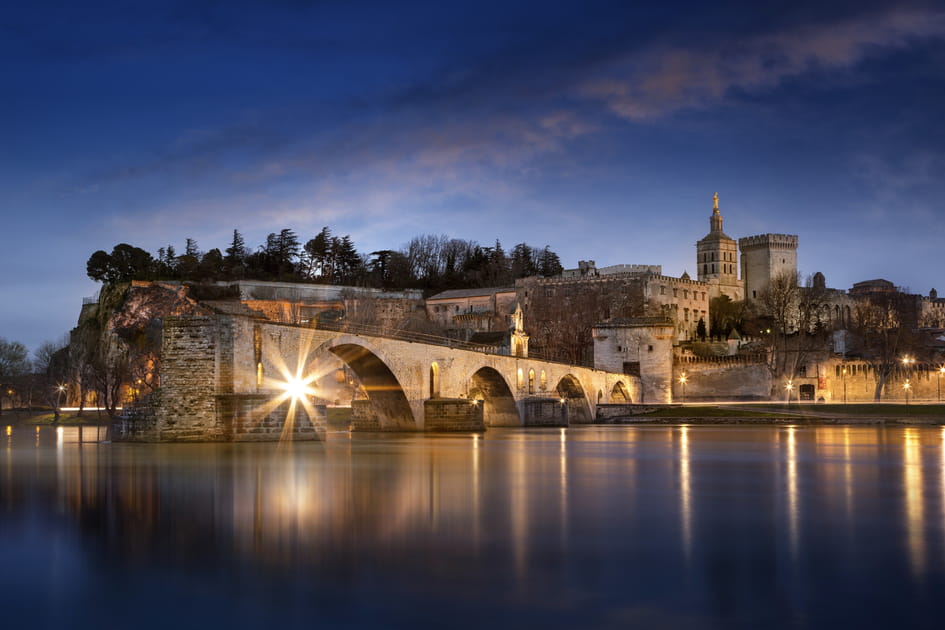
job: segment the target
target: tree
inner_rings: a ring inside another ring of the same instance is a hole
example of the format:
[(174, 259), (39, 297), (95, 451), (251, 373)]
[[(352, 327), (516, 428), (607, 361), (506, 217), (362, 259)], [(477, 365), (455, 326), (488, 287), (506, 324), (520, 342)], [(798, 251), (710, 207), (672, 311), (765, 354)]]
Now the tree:
[(218, 248), (213, 248), (205, 253), (200, 260), (198, 276), (203, 280), (215, 280), (226, 275), (227, 270), (223, 255)]
[(772, 396), (779, 395), (783, 382), (794, 378), (800, 365), (805, 365), (811, 355), (825, 350), (827, 343), (827, 331), (823, 323), (826, 306), (826, 293), (824, 289), (815, 286), (809, 276), (803, 288), (799, 282), (800, 275), (795, 272), (784, 272), (773, 277), (768, 287), (762, 292), (761, 301), (762, 310), (770, 323), (770, 330), (766, 328), (764, 336), (768, 343), (768, 367), (772, 377)]
[(510, 272), (513, 279), (537, 275), (538, 271), (534, 258), (534, 253), (531, 247), (524, 242), (515, 245), (512, 250), (510, 258)]
[(707, 334), (706, 326), (704, 318), (700, 317), (697, 324), (696, 334), (701, 341), (705, 341)]
[(315, 236), (304, 245), (305, 259), (305, 266), (304, 273), (307, 277), (320, 279), (324, 282), (331, 283), (333, 279), (332, 252), (332, 238), (330, 229), (326, 226)]
[[(334, 284), (354, 284), (362, 273), (362, 262), (350, 236), (346, 235), (340, 238), (332, 237), (332, 256), (335, 273)], [(401, 259), (405, 258), (397, 252)], [(405, 259), (402, 264), (406, 264)], [(401, 270), (400, 275), (404, 275)]]
[(2, 414), (2, 398), (5, 394), (11, 401), (12, 407), (12, 395), (8, 393), (12, 390), (14, 380), (29, 371), (28, 353), (24, 345), (16, 341), (10, 342), (0, 337), (0, 414)]
[(238, 230), (234, 229), (230, 246), (225, 251), (224, 261), (226, 272), (231, 278), (243, 278), (245, 261), (247, 254), (244, 238)]
[(393, 250), (381, 250), (370, 253), (372, 257), (368, 269), (372, 285), (382, 288), (388, 288), (403, 286), (404, 282), (408, 281), (410, 276), (410, 264), (408, 258), (401, 252)]
[(888, 379), (898, 365), (902, 354), (913, 349), (914, 342), (911, 322), (915, 320), (915, 300), (900, 291), (890, 293), (877, 294), (857, 304), (854, 310), (853, 332), (858, 342), (858, 351), (869, 365), (875, 379), (874, 400), (879, 402)]
[(540, 275), (544, 277), (552, 277), (560, 275), (563, 271), (563, 267), (557, 254), (551, 250), (547, 245), (540, 252), (539, 271)]
[(153, 259), (151, 254), (142, 249), (122, 243), (115, 246), (110, 255), (101, 250), (94, 252), (87, 263), (87, 274), (93, 280), (110, 284), (121, 282), (127, 282), (134, 279), (145, 279), (150, 278), (154, 270)]
[(711, 329), (708, 334), (716, 338), (726, 338), (734, 330), (745, 333), (745, 322), (750, 314), (750, 308), (745, 301), (734, 301), (728, 296), (723, 294), (710, 300), (709, 307), (709, 319), (711, 323)]
[(42, 393), (42, 397), (54, 411), (54, 422), (58, 423), (60, 415), (59, 409), (63, 396), (66, 392), (66, 382), (68, 378), (69, 367), (68, 363), (69, 355), (67, 343), (63, 342), (58, 343), (47, 341), (40, 345), (34, 352), (33, 371), (37, 378), (37, 383)]

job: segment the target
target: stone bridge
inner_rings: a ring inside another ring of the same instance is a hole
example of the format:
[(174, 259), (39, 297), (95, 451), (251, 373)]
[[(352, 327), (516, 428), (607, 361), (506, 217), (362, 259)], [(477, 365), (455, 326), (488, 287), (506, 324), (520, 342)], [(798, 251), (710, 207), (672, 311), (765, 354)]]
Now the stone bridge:
[[(641, 384), (636, 377), (527, 357), (515, 357), (427, 343), (273, 323), (242, 316), (218, 315), (209, 317), (169, 318), (164, 323), (161, 388), (123, 420), (115, 435), (118, 439), (157, 440), (263, 440), (283, 437), (314, 438), (325, 419), (322, 391), (345, 365), (357, 378), (365, 398), (352, 401), (352, 422), (354, 430), (419, 431), (482, 430), (492, 426), (563, 426), (594, 421), (598, 404), (636, 402)], [(286, 393), (296, 381), (305, 386), (304, 400), (295, 405)]]

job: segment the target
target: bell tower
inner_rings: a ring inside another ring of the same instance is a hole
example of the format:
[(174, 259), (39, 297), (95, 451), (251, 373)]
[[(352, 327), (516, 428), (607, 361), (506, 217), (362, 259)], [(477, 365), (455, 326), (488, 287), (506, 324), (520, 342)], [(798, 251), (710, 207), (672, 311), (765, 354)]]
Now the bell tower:
[(743, 299), (743, 290), (738, 280), (738, 243), (723, 232), (723, 218), (719, 209), (719, 195), (714, 193), (712, 213), (709, 218), (710, 232), (697, 243), (697, 266), (698, 280), (709, 283), (711, 298), (724, 294), (736, 301)]

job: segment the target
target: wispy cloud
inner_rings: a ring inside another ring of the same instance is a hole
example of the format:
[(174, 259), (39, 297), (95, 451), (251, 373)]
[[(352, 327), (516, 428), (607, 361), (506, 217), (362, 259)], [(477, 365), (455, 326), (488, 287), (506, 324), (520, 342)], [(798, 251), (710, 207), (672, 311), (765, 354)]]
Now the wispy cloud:
[(850, 68), (870, 56), (892, 48), (902, 48), (922, 39), (945, 37), (945, 12), (916, 10), (894, 12), (851, 18), (839, 23), (810, 25), (789, 30), (686, 47), (662, 46), (621, 56), (594, 72), (594, 76), (583, 83), (581, 90), (586, 97), (604, 102), (608, 108), (621, 117), (638, 120), (660, 117), (685, 108), (701, 108), (720, 104), (733, 89), (753, 92), (771, 89), (786, 79), (816, 70), (834, 70)]

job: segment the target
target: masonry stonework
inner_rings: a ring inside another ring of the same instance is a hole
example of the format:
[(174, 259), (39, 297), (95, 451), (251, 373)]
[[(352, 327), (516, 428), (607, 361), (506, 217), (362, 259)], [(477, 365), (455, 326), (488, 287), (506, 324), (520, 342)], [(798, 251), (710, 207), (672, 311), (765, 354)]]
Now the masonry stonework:
[[(129, 411), (124, 421), (126, 439), (166, 440), (315, 439), (325, 428), (324, 400), (318, 400), (324, 385), (343, 364), (357, 375), (368, 400), (352, 405), (352, 423), (355, 429), (376, 428), (387, 431), (449, 430), (480, 425), (476, 413), (481, 413), (483, 426), (498, 424), (525, 426), (528, 415), (522, 401), (538, 390), (555, 399), (564, 398), (571, 419), (593, 418), (596, 403), (609, 401), (614, 392), (639, 397), (640, 380), (628, 375), (523, 357), (514, 357), (366, 335), (357, 335), (302, 326), (272, 323), (261, 318), (221, 314), (205, 317), (165, 319), (163, 350), (164, 381), (153, 400), (153, 412)], [(295, 420), (287, 427), (288, 387), (294, 379), (302, 379), (313, 391), (309, 405), (296, 405)], [(470, 399), (483, 396), (482, 412), (473, 412)]]

